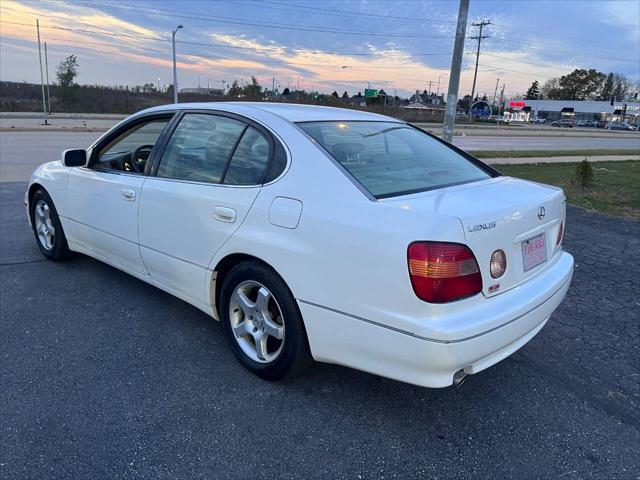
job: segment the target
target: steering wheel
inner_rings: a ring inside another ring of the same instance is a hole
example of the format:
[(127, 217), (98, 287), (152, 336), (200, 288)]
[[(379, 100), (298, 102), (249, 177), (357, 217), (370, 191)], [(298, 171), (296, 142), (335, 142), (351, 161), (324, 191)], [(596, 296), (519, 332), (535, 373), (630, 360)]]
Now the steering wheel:
[[(132, 152), (130, 162), (128, 162), (131, 168), (137, 173), (143, 173), (147, 161), (154, 146), (150, 144), (146, 144), (138, 147)], [(146, 153), (146, 158), (140, 159), (140, 155), (146, 150), (149, 150)]]

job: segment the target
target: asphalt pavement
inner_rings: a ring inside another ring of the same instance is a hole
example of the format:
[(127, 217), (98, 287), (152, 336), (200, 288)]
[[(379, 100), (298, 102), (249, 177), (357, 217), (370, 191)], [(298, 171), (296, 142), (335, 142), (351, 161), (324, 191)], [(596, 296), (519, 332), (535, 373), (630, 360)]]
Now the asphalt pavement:
[(42, 258), (26, 222), (22, 204), (25, 182), (0, 183), (0, 321), (2, 328), (0, 387), (0, 479), (89, 478), (130, 479), (194, 478), (217, 479), (490, 479), (636, 479), (640, 477), (640, 395), (638, 314), (640, 293), (637, 271), (640, 259), (640, 224), (569, 208), (565, 248), (577, 258), (575, 276), (567, 298), (541, 333), (512, 357), (468, 379), (460, 389), (424, 389), (337, 366), (318, 364), (299, 378), (280, 383), (267, 383), (243, 369), (229, 351), (219, 324), (188, 304), (82, 254), (60, 264)]

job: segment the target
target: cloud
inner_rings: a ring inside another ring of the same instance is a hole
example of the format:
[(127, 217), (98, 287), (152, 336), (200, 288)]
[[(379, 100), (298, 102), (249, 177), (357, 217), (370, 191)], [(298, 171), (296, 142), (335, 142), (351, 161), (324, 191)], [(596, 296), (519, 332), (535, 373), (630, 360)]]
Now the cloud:
[(636, 0), (628, 0), (626, 1), (607, 1), (599, 3), (598, 7), (602, 13), (601, 20), (614, 26), (619, 27), (617, 31), (622, 36), (627, 36), (629, 40), (635, 42), (636, 47), (640, 41), (640, 3)]
[[(157, 33), (150, 29), (142, 27), (134, 23), (122, 20), (93, 8), (87, 8), (75, 5), (57, 4), (51, 8), (45, 4), (40, 4), (36, 7), (29, 6), (12, 0), (3, 0), (1, 4), (2, 23), (2, 35), (6, 37), (23, 38), (31, 38), (36, 42), (35, 20), (40, 18), (41, 38), (51, 44), (62, 43), (105, 42), (99, 48), (95, 48), (97, 54), (120, 52), (124, 47), (128, 49), (147, 46), (150, 38), (161, 38)], [(108, 35), (102, 35), (90, 32), (102, 32)]]
[[(254, 59), (259, 69), (274, 72), (292, 83), (297, 74), (304, 74), (303, 82), (306, 88), (324, 86), (331, 89), (338, 88), (355, 87), (362, 89), (367, 82), (371, 82), (380, 87), (401, 89), (409, 92), (418, 88), (422, 89), (430, 79), (434, 84), (439, 75), (448, 73), (448, 69), (430, 67), (416, 60), (404, 51), (392, 47), (380, 48), (366, 44), (366, 51), (372, 56), (339, 55), (320, 49), (292, 48), (272, 42), (266, 43), (244, 36), (236, 36), (218, 33), (210, 35), (213, 40), (231, 47), (250, 49), (238, 54), (249, 58), (258, 57)], [(238, 61), (218, 60), (212, 64), (235, 67)]]

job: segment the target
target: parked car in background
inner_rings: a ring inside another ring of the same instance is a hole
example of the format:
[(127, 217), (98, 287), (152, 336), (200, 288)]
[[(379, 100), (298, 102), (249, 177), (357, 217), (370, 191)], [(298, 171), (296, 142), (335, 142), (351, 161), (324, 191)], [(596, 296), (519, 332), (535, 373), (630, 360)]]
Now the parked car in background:
[[(289, 104), (287, 103), (181, 103), (147, 109), (120, 122), (87, 149), (67, 150), (60, 160), (43, 164), (33, 173), (24, 199), (37, 246), (45, 257), (59, 261), (74, 251), (90, 255), (188, 302), (218, 320), (235, 356), (251, 373), (276, 381), (301, 371), (314, 360), (343, 365), (417, 385), (446, 388), (508, 357), (532, 339), (544, 326), (566, 295), (573, 274), (574, 258), (562, 248), (566, 215), (566, 197), (560, 188), (508, 177), (441, 139), (398, 119), (354, 110)], [(66, 268), (83, 268), (83, 261)]]
[(606, 126), (606, 122), (598, 120), (594, 121), (594, 127), (597, 128), (604, 128)]
[(574, 124), (574, 123), (572, 119), (561, 119), (552, 122), (551, 125), (554, 127), (573, 128)]
[(627, 123), (628, 122), (615, 121), (613, 121), (608, 124), (606, 128), (608, 128), (611, 130), (624, 130), (635, 131), (636, 127)]
[(578, 120), (575, 125), (579, 127), (593, 127), (595, 126), (595, 122), (591, 120)]
[(497, 115), (493, 117), (490, 117), (495, 121), (499, 123), (499, 122), (506, 123), (510, 123), (510, 119), (507, 117), (503, 115)]
[(546, 119), (544, 118), (534, 116), (529, 119), (530, 123), (540, 124), (544, 124), (546, 121)]

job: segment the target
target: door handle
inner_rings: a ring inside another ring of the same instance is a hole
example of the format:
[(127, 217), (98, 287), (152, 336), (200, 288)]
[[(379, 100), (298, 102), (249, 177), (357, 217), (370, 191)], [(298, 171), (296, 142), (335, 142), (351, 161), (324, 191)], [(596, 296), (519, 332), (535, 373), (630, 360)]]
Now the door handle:
[(216, 206), (214, 209), (214, 219), (224, 222), (231, 223), (235, 222), (237, 214), (236, 210), (232, 208), (220, 206)]
[(134, 190), (130, 189), (121, 189), (121, 197), (125, 200), (130, 202), (134, 202), (136, 198), (136, 193)]

